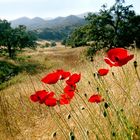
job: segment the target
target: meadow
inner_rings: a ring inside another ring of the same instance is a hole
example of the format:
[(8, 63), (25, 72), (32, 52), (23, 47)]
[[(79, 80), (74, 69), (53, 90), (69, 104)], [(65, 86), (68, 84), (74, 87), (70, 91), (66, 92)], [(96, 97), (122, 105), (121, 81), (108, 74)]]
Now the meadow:
[[(8, 81), (6, 87), (0, 90), (0, 140), (139, 140), (140, 138), (140, 81), (140, 51), (136, 49), (132, 49), (128, 50), (130, 54), (134, 54), (134, 58), (125, 65), (118, 67), (114, 67), (110, 68), (104, 61), (106, 54), (105, 50), (101, 50), (95, 54), (92, 61), (87, 59), (85, 55), (87, 48), (83, 47), (73, 48), (61, 46), (58, 42), (57, 47), (49, 48), (41, 48), (39, 47), (35, 50), (26, 49), (21, 53), (19, 53), (17, 57), (21, 60), (25, 59), (27, 62), (39, 64), (35, 73), (31, 73), (23, 71)], [(72, 74), (81, 74), (81, 78), (79, 82), (77, 82), (74, 96), (70, 102), (70, 103), (62, 105), (58, 104), (52, 107), (44, 104), (36, 103), (31, 101), (30, 96), (37, 91), (45, 89), (47, 91), (53, 91), (58, 98), (62, 93), (65, 86), (65, 80), (58, 81), (58, 83), (50, 85), (41, 82), (41, 80), (45, 75), (62, 68), (64, 71), (68, 71)], [(98, 94), (102, 96), (102, 102), (89, 102), (89, 98), (93, 95), (97, 95)], [(109, 68), (109, 73), (104, 76), (100, 76), (97, 71), (101, 68)], [(5, 60), (5, 57), (0, 59)]]

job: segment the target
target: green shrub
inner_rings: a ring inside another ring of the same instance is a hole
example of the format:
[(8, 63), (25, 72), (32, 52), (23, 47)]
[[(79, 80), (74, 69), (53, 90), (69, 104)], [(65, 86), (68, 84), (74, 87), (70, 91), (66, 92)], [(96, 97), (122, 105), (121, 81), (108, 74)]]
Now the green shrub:
[(56, 42), (54, 41), (52, 41), (50, 46), (53, 47), (57, 46), (56, 45)]
[(3, 82), (8, 80), (13, 76), (17, 75), (20, 70), (19, 67), (8, 62), (4, 61), (0, 61), (0, 84), (3, 83)]
[(102, 42), (90, 42), (87, 44), (91, 46), (87, 49), (87, 51), (86, 56), (89, 57), (91, 57), (96, 54), (96, 52), (102, 49), (103, 47), (104, 49), (104, 46)]

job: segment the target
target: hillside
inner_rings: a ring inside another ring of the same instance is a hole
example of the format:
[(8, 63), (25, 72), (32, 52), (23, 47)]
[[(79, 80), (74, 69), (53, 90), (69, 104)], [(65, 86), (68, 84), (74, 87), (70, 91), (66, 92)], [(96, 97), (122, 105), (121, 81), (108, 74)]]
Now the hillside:
[(27, 17), (23, 17), (10, 21), (11, 22), (11, 26), (14, 28), (18, 26), (19, 25), (24, 25), (28, 28), (26, 29), (33, 30), (40, 29), (49, 28), (53, 28), (65, 26), (76, 25), (76, 24), (79, 25), (86, 23), (85, 22), (84, 18), (82, 16), (80, 17), (74, 15), (70, 15), (66, 17), (58, 17), (53, 19), (47, 20), (44, 19), (39, 17), (34, 17), (36, 18), (31, 19)]
[[(139, 70), (137, 74), (132, 63), (136, 60), (140, 64), (140, 52), (132, 50), (129, 54), (134, 54), (135, 58), (123, 67), (113, 67), (107, 75), (103, 77), (99, 77), (97, 74), (98, 69), (107, 67), (103, 60), (105, 52), (101, 51), (96, 54), (93, 62), (87, 61), (84, 56), (85, 48), (66, 48), (57, 43), (57, 46), (53, 48), (38, 48), (35, 50), (26, 49), (22, 54), (18, 54), (18, 56), (22, 61), (24, 57), (27, 62), (35, 63), (36, 61), (46, 67), (41, 72), (39, 71), (34, 75), (24, 72), (13, 78), (15, 83), (0, 91), (0, 139), (5, 140), (43, 140), (66, 140), (71, 139), (71, 133), (75, 138), (77, 140), (98, 140), (96, 139), (105, 140), (112, 140), (114, 139), (119, 140), (131, 138), (134, 140), (139, 140), (140, 137), (139, 106), (140, 97), (139, 92), (140, 82), (138, 78)], [(76, 85), (76, 90), (73, 99), (71, 99), (70, 103), (65, 105), (47, 106), (38, 102), (32, 102), (29, 97), (37, 91), (45, 89), (47, 91), (55, 91), (56, 97), (60, 97), (65, 86), (65, 80), (58, 81), (56, 84), (48, 85), (41, 82), (42, 77), (58, 69), (63, 69), (72, 73), (81, 74), (81, 79)], [(92, 94), (101, 95), (103, 99), (102, 102), (94, 103), (87, 102)]]
[(36, 17), (32, 19), (30, 19), (26, 17), (21, 18), (11, 21), (11, 26), (14, 28), (18, 26), (19, 25), (24, 25), (26, 26), (28, 30), (34, 31), (34, 32), (38, 37), (42, 39), (53, 40), (62, 40), (64, 39), (77, 27), (84, 25), (86, 22), (84, 18), (83, 18), (81, 14), (81, 17), (80, 17), (73, 15), (69, 15), (71, 16), (63, 17), (58, 17), (54, 19), (48, 20), (43, 19), (39, 17)]

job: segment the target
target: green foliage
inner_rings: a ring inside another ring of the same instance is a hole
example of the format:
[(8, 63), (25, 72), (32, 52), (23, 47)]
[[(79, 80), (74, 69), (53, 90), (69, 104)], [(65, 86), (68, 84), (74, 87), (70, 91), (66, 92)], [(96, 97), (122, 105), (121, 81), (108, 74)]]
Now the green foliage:
[[(140, 15), (136, 15), (134, 10), (130, 10), (133, 6), (132, 5), (124, 6), (124, 1), (122, 0), (117, 0), (115, 4), (111, 7), (109, 8), (108, 9), (106, 5), (103, 5), (101, 10), (97, 13), (89, 13), (87, 17), (86, 18), (87, 24), (75, 30), (66, 41), (69, 44), (74, 47), (85, 45), (89, 42), (91, 41), (102, 42), (104, 48), (105, 47), (111, 48), (114, 47), (125, 47), (130, 46), (131, 43), (132, 45), (135, 40), (138, 48), (139, 47), (140, 49)], [(91, 55), (92, 50), (94, 54), (96, 51), (98, 47), (96, 45), (93, 49), (93, 47), (89, 48), (89, 52), (87, 52)]]
[(46, 42), (45, 45), (42, 45), (41, 48), (48, 48), (50, 45), (50, 43)]
[[(25, 57), (17, 57), (14, 61), (14, 63), (12, 63), (8, 61), (0, 61), (0, 85), (4, 84), (5, 82), (10, 80), (13, 77), (18, 74), (22, 72), (25, 72), (31, 74), (35, 74), (41, 72), (45, 67), (38, 62), (36, 61), (31, 60), (29, 56)], [(3, 86), (0, 86), (0, 90), (1, 88)]]
[(82, 26), (84, 27), (80, 27), (74, 30), (68, 39), (67, 38), (66, 45), (71, 45), (73, 47), (83, 46), (86, 45), (87, 40), (88, 42), (87, 37), (85, 32), (87, 27), (88, 26)]
[(0, 84), (4, 82), (5, 81), (9, 80), (11, 77), (16, 75), (16, 73), (17, 75), (19, 71), (19, 67), (15, 65), (14, 65), (11, 63), (4, 61), (0, 61)]
[(35, 74), (39, 72), (43, 69), (44, 69), (44, 65), (43, 67), (39, 62), (35, 61), (34, 62), (31, 58), (31, 56), (23, 56), (21, 57), (17, 57), (15, 60), (16, 63), (18, 64), (20, 72), (24, 72), (23, 71), (28, 73), (31, 74)]
[(90, 46), (87, 51), (86, 56), (88, 57), (92, 57), (95, 53), (96, 55), (96, 52), (102, 49), (103, 47), (104, 49), (103, 43), (101, 42), (90, 42), (88, 43)]
[(55, 41), (51, 41), (51, 42), (50, 46), (53, 47), (57, 46), (56, 45), (56, 42)]
[(13, 58), (14, 56), (15, 58), (16, 50), (20, 49), (21, 50), (22, 48), (29, 47), (34, 48), (35, 46), (35, 40), (37, 39), (35, 35), (31, 32), (26, 31), (26, 27), (22, 25), (18, 26), (20, 27), (14, 28), (16, 29), (11, 28), (10, 23), (9, 23), (5, 20), (0, 20), (0, 46), (5, 46), (7, 49), (9, 56), (9, 57)]

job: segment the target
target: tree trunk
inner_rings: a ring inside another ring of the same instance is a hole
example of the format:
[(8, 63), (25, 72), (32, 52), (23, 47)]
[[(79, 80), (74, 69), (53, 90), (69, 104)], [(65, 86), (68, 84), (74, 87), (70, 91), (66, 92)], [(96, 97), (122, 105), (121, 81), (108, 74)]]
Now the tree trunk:
[(10, 58), (12, 58), (12, 49), (10, 48), (12, 48), (9, 44), (8, 49), (8, 53)]

